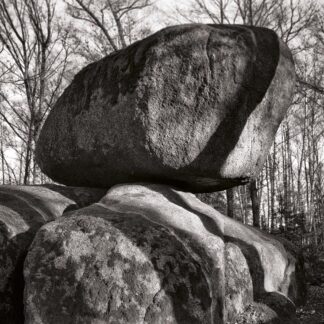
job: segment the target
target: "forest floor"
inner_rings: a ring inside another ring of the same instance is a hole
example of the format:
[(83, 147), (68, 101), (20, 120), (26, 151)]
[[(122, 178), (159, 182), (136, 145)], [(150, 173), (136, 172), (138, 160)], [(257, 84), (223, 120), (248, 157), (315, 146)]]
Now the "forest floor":
[(320, 286), (316, 285), (310, 285), (308, 291), (307, 304), (297, 309), (297, 315), (299, 319), (301, 324), (324, 324), (324, 283)]

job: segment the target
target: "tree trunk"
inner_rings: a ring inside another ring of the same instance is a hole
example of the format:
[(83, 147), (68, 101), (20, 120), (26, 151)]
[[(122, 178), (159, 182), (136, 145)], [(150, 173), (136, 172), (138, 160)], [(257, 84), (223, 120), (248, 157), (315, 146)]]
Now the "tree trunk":
[(270, 204), (271, 214), (270, 212), (271, 220), (271, 224), (270, 231), (273, 232), (275, 228), (275, 195), (276, 191), (275, 184), (276, 164), (276, 141), (274, 141), (273, 147), (273, 151), (271, 155), (270, 160), (271, 162), (269, 166), (270, 168), (269, 172), (270, 180)]
[(254, 227), (260, 228), (260, 205), (258, 195), (258, 191), (256, 181), (254, 178), (250, 183), (249, 185), (249, 189), (252, 206), (253, 224)]
[(231, 218), (234, 218), (234, 188), (231, 188), (226, 190), (227, 206), (227, 216)]

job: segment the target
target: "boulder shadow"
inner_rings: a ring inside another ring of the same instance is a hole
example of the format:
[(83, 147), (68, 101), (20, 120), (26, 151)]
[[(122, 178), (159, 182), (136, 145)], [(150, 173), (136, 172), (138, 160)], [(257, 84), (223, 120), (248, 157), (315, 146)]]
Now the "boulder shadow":
[(5, 254), (9, 257), (13, 267), (9, 273), (3, 275), (7, 275), (5, 284), (0, 291), (0, 323), (5, 324), (24, 324), (24, 306), (23, 302), (24, 286), (23, 268), (28, 249), (36, 233), (37, 229), (33, 228), (23, 233), (21, 233), (10, 239), (5, 242), (0, 249), (2, 253), (5, 247)]

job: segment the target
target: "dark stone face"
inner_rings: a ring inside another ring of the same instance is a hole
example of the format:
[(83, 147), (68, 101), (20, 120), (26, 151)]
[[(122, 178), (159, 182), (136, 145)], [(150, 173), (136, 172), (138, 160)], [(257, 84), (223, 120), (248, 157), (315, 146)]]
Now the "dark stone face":
[(233, 25), (209, 25), (195, 24), (169, 27), (157, 33), (84, 68), (65, 91), (54, 107), (44, 126), (37, 144), (36, 158), (43, 171), (54, 180), (65, 184), (98, 187), (108, 187), (120, 183), (139, 181), (146, 181), (171, 184), (190, 191), (201, 192), (214, 191), (246, 183), (250, 177), (255, 176), (261, 168), (279, 125), (289, 105), (293, 91), (295, 78), (294, 66), (289, 50), (278, 38), (276, 34), (268, 29)]

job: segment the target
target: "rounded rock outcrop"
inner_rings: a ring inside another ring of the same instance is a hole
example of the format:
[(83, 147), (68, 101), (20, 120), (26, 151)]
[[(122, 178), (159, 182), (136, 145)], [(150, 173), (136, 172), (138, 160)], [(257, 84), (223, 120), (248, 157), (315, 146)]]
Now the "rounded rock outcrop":
[(192, 194), (182, 192), (166, 186), (150, 184), (127, 184), (113, 187), (99, 202), (88, 207), (69, 212), (56, 220), (43, 226), (38, 232), (29, 251), (25, 262), (24, 273), (26, 284), (24, 300), (26, 324), (87, 323), (176, 324), (192, 324), (241, 323), (283, 323), (294, 323), (294, 303), (301, 293), (296, 282), (299, 277), (295, 257), (279, 242), (272, 237), (242, 224), (221, 214), (209, 206), (201, 202)]

